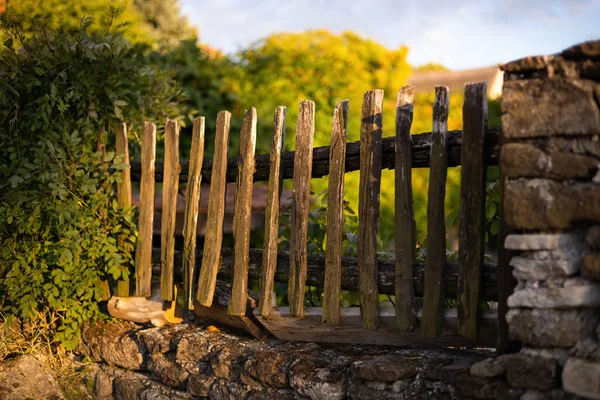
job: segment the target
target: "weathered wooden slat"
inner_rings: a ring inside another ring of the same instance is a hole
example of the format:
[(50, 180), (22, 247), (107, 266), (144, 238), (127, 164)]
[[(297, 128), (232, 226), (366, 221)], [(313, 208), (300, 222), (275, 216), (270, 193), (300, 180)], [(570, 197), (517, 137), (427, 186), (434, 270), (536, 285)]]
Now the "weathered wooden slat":
[(322, 322), (331, 326), (338, 325), (340, 320), (340, 298), (342, 267), (342, 261), (344, 193), (344, 172), (346, 141), (346, 132), (349, 102), (345, 100), (337, 104), (333, 116), (330, 152), (330, 170), (328, 182), (327, 220), (326, 233), (327, 239), (325, 273)]
[(161, 232), (161, 297), (166, 301), (174, 301), (174, 270), (173, 261), (175, 246), (176, 208), (179, 179), (179, 125), (177, 121), (168, 119), (165, 128), (165, 177), (162, 190), (162, 209)]
[(281, 192), (282, 179), (281, 172), (281, 157), (284, 151), (285, 135), (285, 128), (286, 108), (281, 106), (275, 110), (273, 125), (273, 138), (270, 151), (270, 165), (268, 189), (267, 207), (265, 213), (265, 227), (262, 266), (263, 265), (260, 283), (260, 292), (258, 309), (261, 315), (268, 317), (272, 309), (272, 300), (274, 288), (274, 276), (277, 265), (277, 252), (279, 232), (279, 211)]
[(206, 227), (206, 233), (204, 241), (204, 248), (197, 290), (197, 299), (200, 304), (206, 307), (210, 307), (213, 299), (216, 282), (217, 273), (220, 267), (220, 257), (222, 242), (222, 231), (225, 208), (226, 175), (227, 163), (227, 155), (231, 114), (226, 111), (221, 111), (217, 116), (217, 123), (215, 140), (213, 164)]
[(485, 148), (487, 125), (487, 87), (486, 82), (466, 84), (463, 108), (463, 133), (461, 153), (461, 198), (459, 244), (459, 257), (461, 267), (458, 284), (458, 328), (461, 335), (474, 340), (478, 338), (478, 318), (480, 299), (482, 271), (484, 256), (486, 180)]
[(413, 116), (414, 87), (404, 86), (398, 93), (396, 107), (396, 154), (395, 177), (395, 262), (395, 303), (396, 329), (405, 332), (412, 332), (416, 325), (414, 292), (413, 285), (413, 262), (416, 243), (416, 224), (414, 213), (411, 176), (412, 172), (411, 136), (410, 132)]
[(142, 152), (141, 156), (142, 168), (140, 191), (139, 222), (138, 231), (138, 237), (135, 262), (136, 274), (136, 296), (143, 296), (148, 297), (152, 295), (151, 281), (152, 275), (152, 242), (154, 211), (154, 202), (155, 184), (154, 180), (155, 166), (156, 142), (156, 127), (154, 123), (144, 122), (142, 141)]
[(461, 336), (456, 333), (456, 309), (446, 309), (443, 315), (443, 327), (439, 336), (433, 339), (421, 336), (418, 323), (415, 332), (401, 332), (396, 329), (394, 308), (381, 308), (380, 325), (378, 330), (365, 329), (361, 325), (361, 320), (358, 307), (342, 308), (340, 325), (332, 327), (321, 324), (321, 308), (311, 307), (306, 307), (304, 317), (296, 318), (291, 315), (288, 308), (281, 307), (274, 310), (269, 319), (260, 316), (256, 317), (270, 332), (280, 340), (293, 341), (336, 343), (353, 343), (395, 346), (426, 345), (465, 347), (493, 347), (496, 341), (496, 314), (494, 310), (486, 311), (482, 316), (482, 334), (478, 340), (472, 340)]
[(239, 174), (236, 184), (233, 228), (234, 246), (234, 270), (231, 296), (228, 306), (228, 315), (244, 316), (246, 312), (250, 239), (252, 203), (252, 196), (254, 165), (254, 157), (256, 141), (256, 133), (257, 115), (255, 107), (245, 112), (241, 133), (239, 162), (238, 167)]
[[(106, 136), (105, 127), (101, 126), (98, 131), (97, 136), (96, 151), (100, 153), (100, 161), (104, 163), (106, 156)], [(111, 292), (109, 283), (107, 279), (99, 279), (97, 283), (100, 289), (100, 301), (104, 301), (109, 300), (111, 296)], [(105, 219), (107, 216), (106, 210), (100, 210), (101, 217)]]
[(185, 307), (191, 310), (194, 308), (195, 297), (193, 292), (194, 284), (197, 234), (196, 235), (201, 189), (201, 169), (204, 156), (205, 117), (198, 117), (193, 120), (192, 140), (190, 156), (190, 165), (185, 200), (185, 216), (183, 229), (184, 245), (183, 257), (184, 287), (184, 303)]
[[(412, 162), (413, 168), (430, 168), (429, 159), (430, 155), (431, 133), (426, 132), (419, 134), (412, 135)], [(313, 159), (312, 178), (320, 178), (329, 174), (329, 145), (313, 149)], [(448, 132), (447, 138), (448, 156), (448, 166), (451, 167), (460, 165), (460, 145), (462, 132), (458, 130)], [(360, 164), (360, 141), (347, 143), (345, 172), (358, 171)], [(383, 139), (382, 148), (382, 169), (393, 169), (395, 165), (395, 137), (388, 137)], [(488, 135), (488, 166), (498, 165), (499, 147), (499, 129), (490, 129)], [(256, 171), (253, 181), (265, 181), (269, 180), (270, 160), (270, 155), (257, 155), (255, 159)], [(281, 174), (284, 180), (293, 178), (294, 152), (284, 152), (281, 161), (282, 169)], [(230, 157), (228, 163), (227, 182), (235, 182), (237, 174), (237, 157)], [(212, 160), (205, 160), (202, 171), (203, 182), (210, 182), (212, 171)], [(132, 179), (139, 181), (140, 167), (139, 162), (132, 161)], [(188, 161), (182, 161), (182, 168), (181, 179), (185, 182), (189, 165)], [(157, 163), (156, 182), (162, 181), (162, 164)]]
[(230, 300), (231, 284), (229, 283), (217, 280), (213, 300), (211, 307), (205, 307), (198, 304), (193, 310), (192, 313), (200, 322), (205, 323), (210, 322), (206, 320), (211, 320), (234, 329), (244, 331), (259, 340), (263, 340), (270, 336), (268, 332), (261, 325), (256, 319), (254, 312), (257, 303), (255, 297), (256, 293), (248, 291), (246, 297), (247, 303), (245, 315), (239, 316), (233, 316), (228, 314), (228, 305)]
[[(117, 188), (118, 205), (120, 209), (125, 209), (131, 207), (132, 201), (132, 194), (130, 168), (126, 168), (121, 175), (121, 182), (118, 183)], [(125, 123), (117, 124), (116, 135), (116, 154), (122, 156), (124, 163), (129, 166), (130, 163), (128, 147), (127, 128)], [(130, 293), (130, 279), (121, 279), (117, 281), (117, 296), (122, 297), (128, 297)], [(118, 240), (118, 247), (122, 248), (125, 239), (124, 235), (119, 235)], [(121, 271), (128, 271), (128, 266), (122, 266)]]
[(446, 142), (449, 96), (448, 88), (443, 86), (437, 86), (433, 111), (433, 127), (431, 153), (431, 165), (428, 197), (427, 220), (428, 243), (425, 274), (425, 284), (423, 304), (423, 317), (421, 331), (423, 335), (434, 338), (439, 337), (441, 333), (442, 321), (445, 299), (443, 276), (446, 263), (446, 238), (444, 204), (447, 173), (447, 146)]
[[(395, 260), (379, 259), (378, 264), (379, 275), (378, 282), (378, 289), (380, 294), (395, 295)], [(307, 258), (308, 265), (307, 286), (324, 287), (325, 255), (309, 254)], [(358, 259), (354, 257), (342, 257), (342, 275), (341, 284), (342, 290), (358, 291)], [(482, 294), (485, 301), (497, 301), (497, 292), (496, 265), (491, 263), (484, 263)], [(458, 262), (447, 261), (443, 279), (446, 286), (446, 293), (448, 298), (455, 298), (456, 294), (459, 266)], [(289, 252), (281, 251), (277, 255), (277, 267), (274, 277), (275, 282), (288, 283), (289, 277)], [(263, 253), (262, 249), (250, 249), (249, 279), (257, 280), (261, 278)], [(413, 279), (415, 296), (423, 297), (425, 263), (421, 261), (414, 261), (413, 266)], [(221, 255), (221, 268), (218, 273), (219, 278), (230, 279), (233, 272), (233, 249), (223, 249)], [(180, 280), (184, 275), (181, 270), (182, 262), (182, 252), (176, 251), (175, 259), (176, 273)], [(153, 252), (154, 273), (160, 276), (160, 249), (156, 248)], [(196, 263), (200, 265), (202, 258), (202, 252), (197, 252)]]
[(381, 173), (382, 135), (382, 115), (384, 91), (379, 89), (365, 93), (363, 101), (360, 137), (361, 142), (360, 159), (359, 210), (358, 245), (359, 275), (359, 294), (363, 329), (374, 329), (378, 328), (379, 310), (377, 258), (377, 240), (379, 212), (379, 200)]
[(296, 156), (294, 164), (294, 187), (292, 199), (292, 209), (290, 235), (290, 269), (288, 289), (288, 295), (291, 315), (302, 317), (307, 269), (307, 246), (308, 218), (310, 198), (310, 179), (311, 175), (314, 129), (314, 122), (315, 102), (306, 100), (301, 101), (296, 130)]

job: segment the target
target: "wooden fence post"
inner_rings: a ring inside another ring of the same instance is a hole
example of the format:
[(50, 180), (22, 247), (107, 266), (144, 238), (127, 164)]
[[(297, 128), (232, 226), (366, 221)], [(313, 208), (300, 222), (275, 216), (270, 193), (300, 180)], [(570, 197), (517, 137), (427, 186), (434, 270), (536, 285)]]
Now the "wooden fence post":
[(136, 266), (136, 296), (143, 296), (148, 297), (152, 295), (151, 290), (152, 266), (152, 242), (154, 211), (154, 202), (155, 184), (154, 180), (155, 168), (156, 138), (156, 127), (154, 123), (144, 122), (142, 141), (140, 199), (138, 237), (135, 262)]
[(247, 302), (249, 254), (252, 204), (253, 178), (255, 163), (255, 158), (257, 113), (254, 107), (246, 111), (241, 132), (240, 151), (238, 162), (238, 175), (236, 185), (233, 229), (234, 243), (234, 271), (228, 310), (229, 315), (243, 316), (246, 314)]
[(487, 156), (486, 151), (487, 119), (487, 89), (486, 82), (465, 85), (465, 89), (463, 109), (463, 130), (461, 150), (461, 197), (459, 247), (460, 272), (458, 281), (457, 298), (458, 326), (459, 334), (473, 340), (477, 339), (479, 335), (478, 317), (481, 294), (481, 282), (484, 257), (485, 217)]
[[(106, 157), (106, 147), (105, 143), (106, 139), (106, 135), (105, 128), (102, 126), (100, 126), (97, 135), (97, 146), (96, 151), (100, 153), (100, 158), (101, 162), (104, 162)], [(108, 280), (106, 279), (99, 279), (98, 283), (101, 292), (100, 297), (100, 301), (104, 301), (109, 300), (111, 296), (111, 292)], [(106, 210), (101, 210), (100, 215), (105, 219), (107, 214)]]
[(201, 188), (201, 183), (202, 177), (201, 172), (204, 155), (205, 117), (198, 117), (193, 120), (192, 140), (190, 156), (190, 163), (186, 193), (185, 216), (183, 230), (184, 243), (183, 264), (184, 286), (184, 304), (188, 309), (193, 310), (194, 296), (193, 290), (194, 284), (197, 232), (197, 226)]
[(322, 322), (331, 326), (338, 325), (340, 321), (340, 298), (342, 267), (343, 228), (345, 156), (346, 150), (346, 130), (349, 104), (348, 99), (338, 103), (334, 111), (331, 137), (329, 166), (330, 170), (328, 181), (327, 222), (326, 231), (327, 241), (322, 318)]
[(433, 121), (430, 168), (430, 175), (427, 212), (428, 238), (428, 243), (425, 274), (425, 283), (423, 305), (423, 314), (421, 328), (421, 333), (425, 336), (436, 338), (440, 336), (444, 312), (445, 298), (443, 277), (446, 264), (446, 236), (444, 206), (447, 171), (447, 145), (446, 141), (449, 98), (449, 92), (447, 87), (437, 86), (433, 111)]
[(274, 277), (277, 265), (277, 251), (279, 232), (279, 219), (282, 176), (281, 171), (281, 158), (284, 150), (285, 138), (285, 128), (286, 108), (279, 106), (275, 111), (273, 123), (273, 138), (270, 151), (270, 165), (267, 206), (265, 213), (265, 236), (264, 240), (260, 289), (259, 304), (258, 308), (262, 316), (268, 317), (272, 310), (272, 302), (274, 282)]
[(166, 301), (171, 301), (175, 300), (174, 284), (174, 258), (176, 215), (178, 187), (180, 166), (179, 161), (179, 124), (173, 120), (167, 120), (165, 132), (165, 152), (164, 175), (162, 194), (162, 199), (161, 244), (161, 298)]
[(222, 242), (222, 233), (225, 208), (225, 198), (227, 163), (227, 155), (231, 114), (226, 111), (221, 111), (217, 116), (217, 122), (211, 180), (203, 255), (198, 284), (197, 299), (200, 304), (207, 307), (212, 305), (216, 283), (216, 279), (220, 264), (220, 257)]
[[(120, 209), (125, 209), (131, 207), (132, 201), (132, 195), (130, 171), (130, 163), (128, 147), (127, 128), (125, 123), (121, 123), (117, 126), (116, 135), (116, 154), (123, 156), (123, 161), (128, 167), (121, 173), (121, 181), (117, 186), (118, 205)], [(117, 296), (122, 297), (128, 297), (130, 293), (130, 279), (120, 279), (117, 283)], [(123, 235), (119, 235), (118, 240), (118, 247), (122, 248), (125, 239)], [(122, 265), (121, 270), (126, 272), (129, 268)]]
[(413, 281), (413, 263), (416, 244), (416, 223), (414, 215), (411, 174), (412, 174), (412, 140), (410, 132), (413, 116), (414, 87), (404, 86), (398, 93), (396, 107), (395, 173), (395, 262), (395, 293), (396, 327), (399, 331), (410, 332), (414, 331), (416, 324), (416, 316)]
[(382, 154), (382, 116), (384, 91), (379, 89), (365, 93), (362, 108), (362, 113), (360, 139), (360, 175), (359, 198), (359, 223), (358, 246), (359, 292), (362, 323), (363, 328), (370, 329), (377, 329), (379, 322), (378, 275), (377, 264), (377, 242)]
[(293, 192), (290, 240), (290, 271), (288, 287), (288, 295), (291, 315), (298, 317), (303, 315), (303, 308), (307, 268), (307, 244), (308, 218), (310, 198), (310, 181), (312, 170), (312, 166), (315, 102), (305, 100), (300, 102), (300, 107), (296, 130), (296, 147), (294, 161), (294, 188)]

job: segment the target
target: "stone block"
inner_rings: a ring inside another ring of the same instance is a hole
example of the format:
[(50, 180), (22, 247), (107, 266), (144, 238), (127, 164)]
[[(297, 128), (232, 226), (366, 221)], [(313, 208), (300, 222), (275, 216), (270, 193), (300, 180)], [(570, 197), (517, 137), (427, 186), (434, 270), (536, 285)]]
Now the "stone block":
[(504, 245), (506, 249), (513, 250), (529, 251), (542, 250), (552, 250), (566, 248), (577, 245), (582, 241), (581, 235), (577, 233), (562, 233), (558, 234), (511, 234), (506, 237)]
[(576, 284), (560, 287), (528, 288), (516, 291), (508, 298), (507, 303), (510, 308), (524, 307), (529, 308), (569, 308), (596, 307), (600, 307), (600, 284), (596, 284), (584, 282), (577, 282)]
[(216, 378), (212, 376), (199, 373), (191, 375), (188, 382), (187, 391), (192, 395), (196, 396), (207, 397), (210, 395), (211, 387), (214, 382)]
[(524, 178), (546, 178), (560, 180), (592, 178), (600, 166), (600, 160), (586, 155), (564, 152), (555, 152), (547, 153), (529, 144), (517, 143), (508, 143), (502, 146), (500, 160), (502, 168), (507, 178), (511, 179)]
[(549, 390), (558, 386), (558, 382), (557, 363), (541, 357), (532, 357), (520, 354), (515, 354), (505, 357), (507, 376), (507, 380), (512, 387), (526, 389), (545, 390)]
[(569, 392), (588, 399), (600, 399), (600, 363), (574, 358), (569, 358), (566, 363), (562, 373), (562, 377), (563, 387), (565, 391)]
[(577, 59), (592, 58), (600, 58), (600, 40), (593, 40), (580, 43), (570, 47), (564, 50), (561, 54), (564, 58)]
[(593, 321), (597, 321), (593, 310), (568, 310), (546, 309), (510, 309), (506, 315), (506, 319), (509, 326), (509, 334), (511, 339), (518, 340), (531, 345), (543, 347), (569, 347), (575, 345), (589, 330)]
[(506, 223), (511, 227), (516, 229), (551, 230), (568, 228), (581, 221), (600, 222), (600, 184), (590, 183), (564, 184), (553, 181), (541, 179), (508, 181), (505, 187), (504, 206)]
[(541, 71), (545, 70), (546, 66), (553, 56), (530, 56), (519, 59), (500, 65), (499, 67), (502, 71), (509, 72)]
[(580, 261), (572, 262), (561, 260), (539, 260), (523, 257), (513, 257), (510, 262), (510, 264), (513, 268), (513, 274), (517, 279), (524, 280), (544, 280), (554, 278), (564, 278), (575, 274), (579, 271)]
[(502, 132), (506, 139), (566, 135), (587, 135), (600, 133), (600, 112), (594, 97), (594, 82), (584, 80), (553, 79), (530, 79), (504, 82), (502, 102)]
[(591, 361), (600, 362), (600, 343), (597, 339), (591, 338), (586, 338), (580, 341), (570, 350), (570, 354), (572, 357), (590, 360)]
[(597, 250), (600, 250), (600, 225), (596, 225), (589, 228), (586, 237), (586, 241), (590, 248)]
[(591, 280), (600, 281), (600, 253), (591, 253), (584, 256), (582, 266), (582, 276), (586, 278)]
[(314, 358), (310, 357), (303, 357), (294, 362), (290, 368), (289, 374), (290, 384), (300, 395), (316, 400), (335, 399), (342, 399), (346, 397), (347, 385), (346, 367)]
[(394, 381), (407, 379), (413, 377), (416, 373), (416, 369), (412, 361), (395, 357), (376, 357), (378, 358), (365, 359), (357, 361), (352, 364), (351, 369), (354, 375), (364, 380), (384, 382), (394, 382)]
[(498, 377), (504, 374), (506, 370), (505, 363), (501, 359), (497, 358), (490, 358), (485, 360), (478, 363), (472, 365), (470, 369), (470, 374), (482, 378), (489, 378)]

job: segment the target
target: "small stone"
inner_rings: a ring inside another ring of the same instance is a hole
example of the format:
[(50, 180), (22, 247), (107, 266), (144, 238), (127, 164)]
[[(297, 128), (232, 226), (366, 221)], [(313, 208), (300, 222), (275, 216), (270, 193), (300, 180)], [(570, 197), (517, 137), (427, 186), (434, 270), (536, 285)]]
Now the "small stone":
[(590, 135), (600, 133), (600, 113), (594, 97), (594, 85), (591, 81), (560, 78), (556, 79), (535, 79), (506, 81), (503, 88), (502, 107), (503, 111), (502, 120), (502, 132), (505, 138), (516, 138), (539, 137), (561, 135)]
[(582, 272), (582, 276), (586, 278), (591, 280), (600, 281), (600, 253), (593, 253), (585, 255), (583, 259)]
[(585, 338), (577, 343), (570, 351), (570, 355), (576, 358), (585, 359), (596, 362), (600, 362), (600, 342), (592, 338)]
[(351, 367), (351, 371), (359, 378), (370, 381), (387, 382), (393, 382), (399, 380), (407, 379), (413, 377), (416, 373), (413, 361), (400, 358), (390, 357), (377, 357), (372, 359), (361, 360), (354, 362)]
[(564, 348), (540, 348), (522, 347), (519, 353), (532, 357), (540, 357), (557, 362), (560, 367), (564, 366), (566, 361), (569, 356), (569, 350)]
[(100, 369), (98, 368), (94, 376), (94, 390), (95, 394), (98, 399), (112, 399), (113, 391), (113, 386), (112, 381), (108, 375)]
[(289, 376), (291, 387), (295, 389), (300, 395), (316, 400), (337, 399), (342, 399), (346, 397), (347, 381), (345, 373), (346, 369), (344, 366), (310, 357), (304, 357), (295, 361), (290, 368)]
[(581, 183), (565, 184), (554, 181), (541, 179), (508, 181), (505, 186), (504, 206), (507, 225), (516, 229), (539, 230), (552, 230), (569, 228), (583, 221), (600, 222), (600, 184), (590, 183)]
[(159, 353), (151, 355), (150, 361), (148, 364), (148, 369), (164, 384), (177, 389), (184, 389), (186, 385), (189, 374), (188, 372), (174, 361)]
[(590, 248), (597, 250), (600, 250), (600, 225), (596, 225), (589, 228), (586, 237), (586, 241)]
[(485, 360), (478, 363), (472, 365), (470, 369), (470, 374), (478, 377), (485, 378), (491, 378), (500, 376), (504, 374), (506, 370), (504, 363), (496, 358), (490, 358)]
[(546, 309), (519, 309), (513, 308), (507, 312), (506, 317), (509, 327), (509, 334), (512, 339), (524, 342), (535, 346), (554, 347), (569, 347), (574, 345), (585, 334), (590, 330), (593, 323), (597, 323), (597, 318), (592, 310), (568, 310)]
[(582, 397), (590, 399), (600, 399), (600, 363), (597, 363), (575, 358), (569, 358), (566, 363), (562, 373), (562, 380), (564, 390)]
[(31, 355), (23, 355), (13, 359), (0, 363), (0, 399), (22, 400), (38, 398), (61, 400), (65, 399), (56, 380), (50, 372), (50, 368), (45, 365)]
[(214, 382), (216, 378), (211, 376), (199, 373), (191, 375), (188, 382), (187, 391), (191, 394), (195, 396), (207, 397), (210, 395), (211, 387)]
[(505, 248), (512, 250), (520, 250), (524, 251), (531, 250), (551, 250), (560, 248), (573, 246), (581, 241), (581, 237), (579, 234), (569, 233), (564, 233), (560, 234), (516, 234), (508, 235), (505, 240)]
[(245, 363), (241, 377), (243, 381), (247, 381), (255, 380), (276, 389), (282, 389), (289, 388), (289, 381), (287, 373), (289, 366), (294, 359), (288, 354), (269, 349), (259, 350), (254, 356)]
[(557, 374), (557, 364), (541, 357), (531, 357), (520, 354), (515, 354), (506, 357), (507, 380), (511, 386), (517, 388), (543, 390), (550, 390), (558, 385)]
[(567, 308), (596, 307), (600, 306), (600, 284), (578, 283), (571, 286), (566, 284), (567, 287), (531, 288), (516, 291), (508, 298), (507, 303), (510, 308), (524, 307), (529, 308)]

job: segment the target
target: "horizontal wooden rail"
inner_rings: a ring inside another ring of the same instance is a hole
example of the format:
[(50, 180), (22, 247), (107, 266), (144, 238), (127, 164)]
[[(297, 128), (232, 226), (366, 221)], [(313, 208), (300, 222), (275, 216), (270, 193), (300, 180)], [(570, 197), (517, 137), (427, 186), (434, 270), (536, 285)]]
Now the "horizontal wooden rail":
[[(395, 263), (393, 259), (389, 260), (379, 259), (378, 264), (379, 277), (378, 288), (380, 294), (395, 295)], [(325, 255), (316, 255), (308, 254), (308, 271), (306, 285), (324, 288)], [(358, 260), (354, 257), (342, 257), (342, 273), (341, 284), (343, 290), (358, 291)], [(497, 301), (497, 291), (496, 264), (485, 263), (483, 268), (482, 289), (482, 298), (487, 301)], [(456, 293), (459, 268), (459, 263), (449, 261), (446, 265), (443, 280), (446, 284), (446, 298), (456, 298)], [(289, 273), (289, 252), (280, 251), (277, 258), (277, 269), (275, 273), (275, 282), (288, 283)], [(249, 256), (249, 279), (257, 280), (261, 278), (262, 249), (250, 249)], [(413, 265), (413, 275), (415, 296), (423, 297), (425, 262), (415, 261)], [(222, 278), (231, 278), (233, 270), (233, 249), (223, 249), (221, 253), (221, 260), (222, 264), (218, 276)], [(160, 275), (160, 248), (154, 248), (152, 257), (153, 263), (153, 271), (154, 275)], [(176, 277), (182, 279), (181, 265), (183, 256), (182, 252), (176, 251), (174, 260)], [(202, 252), (196, 252), (196, 263), (201, 269)]]
[[(429, 168), (431, 137), (431, 132), (412, 135), (412, 168)], [(329, 174), (329, 156), (330, 152), (329, 145), (313, 149), (312, 178), (320, 178)], [(454, 130), (447, 133), (446, 141), (448, 150), (448, 166), (451, 167), (460, 165), (462, 131)], [(347, 143), (346, 148), (345, 172), (359, 171), (360, 149), (360, 141)], [(395, 137), (385, 137), (382, 142), (382, 169), (393, 169), (395, 164)], [(487, 166), (493, 166), (498, 165), (499, 146), (499, 129), (489, 129), (488, 136), (488, 153)], [(255, 156), (255, 163), (256, 171), (254, 175), (254, 181), (267, 181), (269, 177), (270, 163), (270, 158), (269, 154)], [(293, 178), (294, 152), (284, 152), (281, 159), (283, 180)], [(227, 165), (227, 182), (236, 182), (238, 157), (229, 157)], [(212, 159), (204, 160), (202, 171), (202, 182), (207, 183), (211, 181), (212, 167)], [(131, 161), (131, 181), (139, 181), (141, 177), (141, 165), (139, 161)], [(189, 161), (185, 160), (181, 164), (180, 182), (186, 182), (189, 168)], [(155, 182), (163, 182), (163, 163), (156, 161)]]
[(279, 307), (274, 309), (269, 319), (256, 314), (257, 319), (276, 337), (281, 340), (293, 341), (337, 343), (357, 343), (398, 346), (429, 345), (460, 347), (494, 347), (497, 339), (496, 329), (497, 315), (496, 310), (487, 310), (481, 313), (480, 324), (481, 333), (479, 338), (471, 339), (461, 336), (457, 333), (457, 309), (444, 309), (441, 333), (437, 338), (429, 338), (420, 334), (421, 311), (416, 314), (417, 324), (415, 332), (402, 332), (397, 330), (395, 324), (395, 308), (380, 308), (379, 317), (379, 330), (363, 329), (361, 322), (360, 307), (349, 307), (340, 309), (342, 324), (333, 328), (321, 323), (322, 308), (306, 307), (302, 318), (294, 318), (289, 312), (289, 307)]

